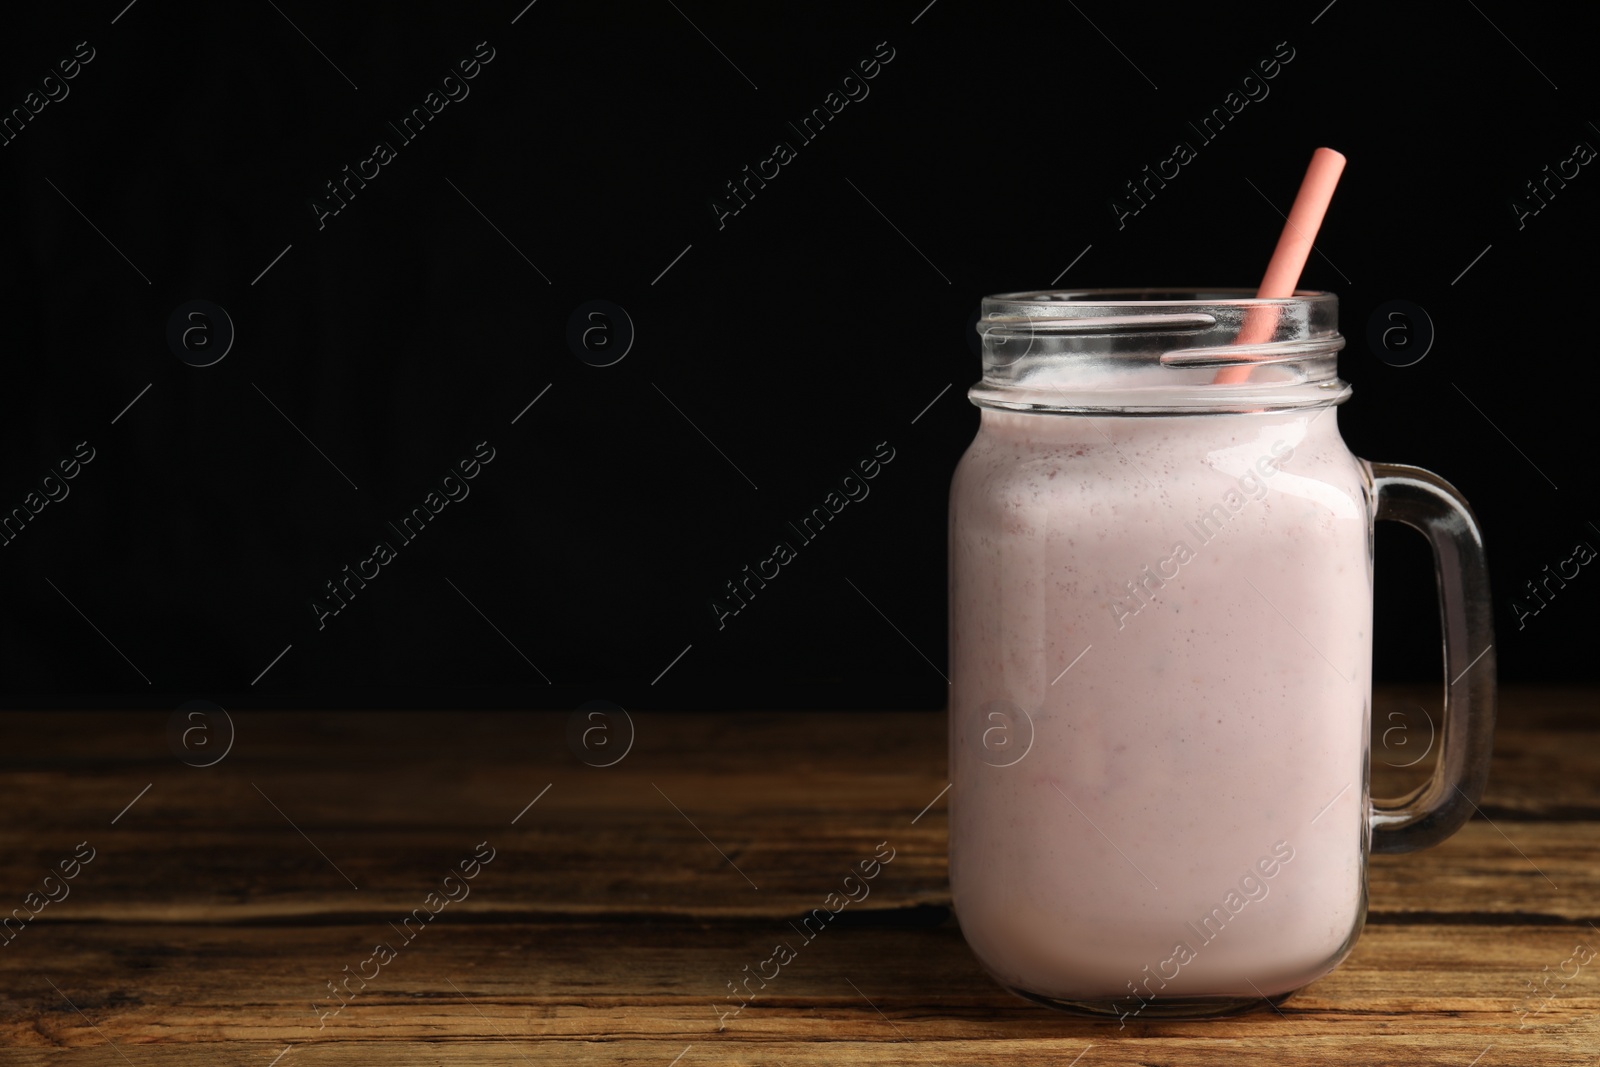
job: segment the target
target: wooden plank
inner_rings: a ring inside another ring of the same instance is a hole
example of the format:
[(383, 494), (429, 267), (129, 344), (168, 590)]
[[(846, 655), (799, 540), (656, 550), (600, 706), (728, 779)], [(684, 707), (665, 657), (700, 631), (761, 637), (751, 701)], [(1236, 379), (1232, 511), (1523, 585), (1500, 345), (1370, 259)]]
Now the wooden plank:
[[(388, 825), (351, 825), (327, 815), (308, 816), (310, 783), (280, 792), (295, 811), (295, 827), (250, 789), (219, 784), (208, 797), (209, 814), (197, 820), (180, 791), (152, 792), (119, 825), (28, 827), (0, 830), (0, 886), (11, 887), (15, 904), (83, 840), (98, 851), (64, 899), (44, 914), (74, 921), (245, 921), (316, 915), (338, 916), (409, 908), (484, 840), (498, 852), (491, 871), (461, 909), (510, 916), (592, 915), (779, 916), (807, 911), (851, 866), (885, 840), (897, 851), (891, 873), (865, 902), (874, 909), (948, 904), (944, 813), (932, 810), (916, 823), (904, 804), (864, 804), (847, 814), (749, 806), (729, 812), (726, 782), (706, 782), (680, 772), (658, 781), (695, 823), (668, 805), (650, 784), (613, 782), (597, 800), (594, 790), (558, 783), (522, 821), (410, 828), (395, 814)], [(1595, 917), (1600, 894), (1599, 823), (1504, 822), (1475, 819), (1448, 841), (1426, 852), (1372, 858), (1370, 907), (1374, 915), (1407, 913)]]
[[(948, 905), (942, 716), (924, 712), (862, 715), (681, 716), (640, 731), (634, 751), (615, 768), (584, 767), (565, 749), (565, 716), (330, 716), (241, 717), (235, 751), (214, 768), (185, 767), (166, 750), (165, 716), (35, 716), (24, 759), (0, 776), (0, 799), (11, 817), (0, 831), (0, 887), (11, 887), (7, 911), (81, 840), (100, 851), (70, 898), (46, 911), (49, 920), (225, 922), (319, 916), (336, 918), (414, 907), (418, 896), (485, 839), (504, 854), (492, 878), (461, 909), (505, 918), (603, 914), (719, 917), (796, 915), (814, 905), (828, 880), (885, 840), (898, 850), (893, 875), (866, 902), (871, 909)], [(1582, 694), (1540, 706), (1546, 727), (1502, 730), (1484, 815), (1435, 850), (1373, 859), (1370, 909), (1376, 922), (1395, 917), (1594, 918), (1600, 895), (1600, 819), (1575, 821), (1572, 812), (1600, 806), (1600, 740)]]
[[(566, 714), (347, 713), (334, 715), (235, 713), (235, 746), (217, 767), (184, 767), (167, 747), (167, 713), (12, 713), (0, 713), (0, 793), (36, 826), (74, 825), (105, 811), (107, 821), (147, 783), (172, 796), (166, 810), (198, 815), (219, 805), (210, 792), (219, 781), (230, 799), (257, 780), (270, 797), (288, 788), (316, 805), (305, 816), (343, 817), (355, 826), (395, 819), (399, 810), (416, 826), (496, 819), (511, 804), (507, 820), (544, 784), (646, 783), (657, 775), (692, 765), (696, 776), (736, 784), (739, 804), (776, 810), (845, 811), (854, 803), (897, 805), (917, 812), (947, 781), (945, 718), (938, 712), (771, 714), (635, 714), (635, 745), (617, 767), (583, 767), (566, 747)], [(1600, 700), (1592, 690), (1516, 690), (1504, 694), (1486, 811), (1493, 818), (1600, 820)], [(1439, 722), (1438, 694), (1415, 687), (1386, 687), (1375, 692), (1373, 714), (1373, 789), (1391, 796), (1423, 779), (1437, 751), (1408, 768)], [(589, 797), (596, 811), (619, 810), (601, 788)]]
[(67, 1063), (114, 1063), (113, 1041), (132, 1063), (266, 1062), (292, 1044), (294, 1060), (410, 1062), (420, 1044), (436, 1062), (519, 1063), (667, 1063), (688, 1044), (695, 1063), (839, 1063), (847, 1056), (867, 1062), (1065, 1062), (1092, 1043), (1097, 1051), (1084, 1063), (1238, 1063), (1243, 1048), (1274, 1064), (1394, 1062), (1403, 1047), (1409, 1063), (1469, 1063), (1488, 1045), (1500, 1050), (1490, 1063), (1591, 1063), (1600, 1041), (1600, 956), (1542, 1003), (1529, 998), (1528, 985), (1569, 960), (1576, 940), (1600, 950), (1600, 935), (1583, 927), (1371, 927), (1343, 966), (1281, 1006), (1238, 1018), (1192, 1022), (1088, 1021), (1033, 1006), (1001, 990), (976, 965), (955, 928), (836, 927), (821, 933), (742, 1013), (727, 1016), (726, 983), (769, 954), (774, 939), (796, 939), (781, 923), (487, 924), (440, 917), (335, 1016), (325, 983), (368, 957), (375, 940), (397, 940), (381, 923), (263, 928), (62, 925), (0, 955), (0, 978), (8, 998), (0, 1029), (7, 1064), (44, 1064), (46, 1050), (72, 1049)]
[(422, 1042), (375, 1037), (371, 1041), (290, 1046), (258, 1042), (228, 1042), (146, 1051), (134, 1048), (128, 1061), (107, 1050), (19, 1051), (5, 1062), (21, 1067), (69, 1064), (78, 1067), (112, 1067), (249, 1063), (270, 1067), (295, 1067), (299, 1064), (363, 1067), (546, 1067), (837, 1067), (844, 1063), (884, 1067), (932, 1063), (979, 1067), (1149, 1067), (1181, 1064), (1185, 1067), (1238, 1067), (1242, 1064), (1269, 1064), (1275, 1067), (1345, 1067), (1374, 1064), (1414, 1067), (1496, 1067), (1495, 1055), (1508, 1049), (1516, 1058), (1498, 1062), (1545, 1067), (1592, 1067), (1595, 1059), (1587, 1049), (1544, 1037), (1505, 1038), (1501, 1043), (1466, 1036), (1416, 1039), (1397, 1034), (1275, 1039), (1233, 1038), (1171, 1042), (1096, 1040), (1087, 1037), (1022, 1040), (949, 1041), (935, 1046), (833, 1039), (815, 1042), (658, 1041), (629, 1038), (562, 1045), (507, 1040), (496, 1036), (459, 1039), (438, 1032)]
[[(1489, 785), (1481, 806), (1487, 817), (1498, 820), (1562, 819), (1600, 821), (1600, 696), (1593, 690), (1516, 688), (1502, 694)], [(1373, 701), (1371, 787), (1375, 796), (1400, 796), (1426, 780), (1438, 756), (1437, 728), (1442, 722), (1441, 698), (1436, 687), (1392, 686), (1376, 689)], [(1425, 750), (1428, 755), (1408, 768)]]
[[(584, 767), (565, 746), (566, 715), (239, 715), (236, 748), (215, 768), (185, 767), (166, 749), (166, 714), (4, 716), (0, 800), (12, 817), (0, 832), (0, 881), (17, 903), (82, 839), (99, 850), (60, 900), (0, 947), (0, 1063), (37, 1064), (297, 1063), (516, 1064), (829, 1063), (1113, 1064), (1590, 1063), (1600, 1043), (1600, 958), (1542, 1002), (1530, 988), (1570, 967), (1575, 943), (1600, 949), (1600, 723), (1593, 690), (1508, 693), (1483, 817), (1433, 851), (1372, 859), (1370, 923), (1349, 961), (1274, 1012), (1200, 1023), (1108, 1022), (1070, 1018), (1015, 999), (981, 973), (946, 913), (944, 717), (938, 713), (637, 716), (635, 747), (615, 768)], [(762, 998), (726, 1019), (726, 988), (880, 840), (897, 851), (867, 900), (811, 945)], [(327, 981), (358, 965), (480, 840), (498, 850), (465, 899), (452, 905), (341, 1014), (318, 1021)], [(1374, 698), (1375, 741), (1408, 703), (1405, 741), (1375, 754), (1374, 788), (1395, 791), (1430, 767), (1433, 754), (1408, 769), (1433, 691), (1383, 689)]]

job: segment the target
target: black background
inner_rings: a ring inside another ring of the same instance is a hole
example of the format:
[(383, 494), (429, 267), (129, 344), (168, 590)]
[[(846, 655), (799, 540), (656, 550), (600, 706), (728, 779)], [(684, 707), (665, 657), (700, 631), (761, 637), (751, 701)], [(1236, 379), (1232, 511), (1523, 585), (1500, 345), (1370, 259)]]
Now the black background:
[[(1592, 259), (1600, 180), (1588, 165), (1519, 230), (1512, 198), (1582, 141), (1600, 146), (1588, 36), (1509, 4), (1041, 5), (671, 4), (310, 5), (298, 0), (220, 5), (115, 0), (12, 17), (0, 37), (0, 105), (8, 114), (82, 40), (96, 55), (0, 154), (7, 387), (0, 401), (0, 509), (10, 511), (84, 439), (96, 457), (0, 554), (0, 686), (7, 706), (159, 707), (199, 698), (239, 707), (570, 707), (594, 698), (634, 707), (938, 707), (944, 702), (945, 514), (950, 473), (978, 423), (962, 392), (979, 374), (967, 324), (984, 293), (1060, 286), (1254, 286), (1313, 147), (1327, 143), (1350, 161), (1302, 286), (1339, 292), (1352, 398), (1338, 419), (1357, 454), (1436, 469), (1473, 500), (1491, 548), (1502, 681), (1590, 679), (1598, 578), (1586, 569), (1519, 631), (1512, 594), (1600, 533), (1593, 495)], [(1440, 669), (1430, 561), (1415, 534), (1379, 532), (1377, 678), (1433, 679)], [(720, 632), (708, 601), (881, 440), (897, 458), (817, 541)], [(323, 630), (310, 603), (482, 439), (497, 458)], [(1273, 53), (1282, 41), (1295, 57), (1182, 173), (1120, 229), (1109, 201)], [(225, 360), (201, 369), (180, 361), (166, 340), (173, 309), (198, 298), (225, 307), (238, 333)], [(621, 363), (588, 366), (565, 341), (573, 309), (597, 298), (625, 307), (638, 336)], [(1367, 342), (1373, 309), (1398, 298), (1426, 308), (1438, 335), (1421, 363), (1391, 366)], [(483, 40), (495, 56), (411, 145), (388, 130)], [(788, 130), (882, 41), (895, 55), (812, 144)], [(781, 139), (799, 155), (720, 230), (709, 200)], [(382, 138), (398, 157), (320, 229), (309, 202)]]

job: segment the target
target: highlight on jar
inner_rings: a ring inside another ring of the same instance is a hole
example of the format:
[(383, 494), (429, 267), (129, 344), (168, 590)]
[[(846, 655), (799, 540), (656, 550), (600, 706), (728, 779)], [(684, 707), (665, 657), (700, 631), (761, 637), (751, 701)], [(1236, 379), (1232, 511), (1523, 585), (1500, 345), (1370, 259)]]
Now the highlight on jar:
[[(1421, 850), (1449, 838), (1470, 816), (1486, 782), (1494, 729), (1495, 679), (1490, 591), (1481, 529), (1466, 500), (1437, 473), (1353, 455), (1332, 412), (1352, 395), (1338, 375), (1338, 297), (1295, 287), (1345, 161), (1336, 151), (1318, 149), (1258, 289), (1095, 289), (1006, 293), (985, 298), (979, 317), (984, 372), (967, 395), (980, 412), (979, 429), (952, 476), (949, 517), (950, 789), (949, 871), (955, 914), (973, 955), (1001, 985), (1038, 1004), (1122, 1021), (1215, 1016), (1274, 1006), (1338, 966), (1354, 947), (1366, 916), (1368, 854)], [(1427, 784), (1401, 800), (1369, 795), (1374, 523), (1392, 519), (1421, 531), (1433, 550), (1444, 641), (1444, 704), (1439, 757)]]

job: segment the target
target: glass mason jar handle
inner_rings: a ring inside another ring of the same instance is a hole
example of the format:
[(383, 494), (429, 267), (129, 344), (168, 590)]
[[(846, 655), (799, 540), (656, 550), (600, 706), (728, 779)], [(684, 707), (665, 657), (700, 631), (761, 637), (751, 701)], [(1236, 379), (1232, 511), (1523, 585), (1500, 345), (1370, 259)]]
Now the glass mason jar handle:
[(1440, 604), (1446, 684), (1439, 759), (1430, 780), (1403, 798), (1370, 801), (1371, 850), (1376, 853), (1401, 853), (1430, 847), (1453, 835), (1475, 809), (1486, 783), (1492, 746), (1495, 711), (1495, 669), (1489, 581), (1481, 530), (1465, 499), (1441, 477), (1417, 467), (1369, 462), (1376, 502), (1376, 518), (1399, 521), (1422, 532), (1432, 548)]

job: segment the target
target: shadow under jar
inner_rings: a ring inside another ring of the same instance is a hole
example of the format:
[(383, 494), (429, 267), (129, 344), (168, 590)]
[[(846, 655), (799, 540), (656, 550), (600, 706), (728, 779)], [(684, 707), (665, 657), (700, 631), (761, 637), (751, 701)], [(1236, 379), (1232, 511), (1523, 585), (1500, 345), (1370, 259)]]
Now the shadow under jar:
[[(1065, 1009), (1130, 1018), (1218, 1015), (1278, 1001), (1330, 971), (1349, 953), (1364, 923), (1368, 850), (1401, 852), (1436, 844), (1459, 828), (1483, 790), (1492, 740), (1494, 681), (1489, 589), (1480, 531), (1464, 499), (1435, 474), (1356, 458), (1341, 439), (1333, 409), (1351, 394), (1336, 372), (1337, 297), (1325, 292), (1261, 301), (1244, 292), (1094, 291), (1005, 294), (982, 302), (984, 377), (968, 394), (981, 411), (980, 430), (954, 472), (950, 508), (950, 877), (955, 910), (968, 945), (997, 981), (1029, 999)], [(1372, 801), (1368, 789), (1374, 519), (1391, 517), (1420, 529), (1434, 549), (1443, 628), (1447, 704), (1433, 779), (1403, 800)]]

